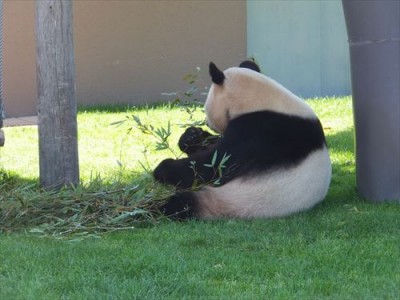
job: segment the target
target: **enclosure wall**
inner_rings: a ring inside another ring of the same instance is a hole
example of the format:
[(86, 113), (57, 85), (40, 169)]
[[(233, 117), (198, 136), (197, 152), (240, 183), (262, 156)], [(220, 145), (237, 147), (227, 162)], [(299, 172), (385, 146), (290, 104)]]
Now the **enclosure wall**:
[[(187, 74), (194, 71), (198, 67), (205, 71), (210, 60), (214, 61), (222, 68), (237, 64), (246, 56), (246, 1), (120, 1), (73, 1), (76, 77), (76, 95), (78, 104), (143, 103), (170, 99), (160, 94), (185, 90), (189, 87), (182, 79)], [(36, 114), (35, 42), (34, 37), (34, 1), (4, 1), (4, 87), (5, 111), (7, 116), (23, 116)], [(204, 76), (206, 85), (209, 77)]]
[(252, 0), (247, 2), (248, 42), (248, 55), (256, 58), (264, 72), (301, 96), (306, 97), (341, 95), (350, 95), (350, 76), (349, 57), (344, 16), (340, 0), (318, 1), (311, 0), (279, 1)]

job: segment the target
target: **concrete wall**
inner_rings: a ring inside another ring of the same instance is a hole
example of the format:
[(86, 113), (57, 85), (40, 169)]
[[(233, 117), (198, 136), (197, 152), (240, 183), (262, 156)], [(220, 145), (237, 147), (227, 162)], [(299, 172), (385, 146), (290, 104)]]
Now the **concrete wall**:
[(34, 1), (3, 1), (3, 94), (4, 108), (6, 117), (13, 116), (23, 116), (36, 114), (36, 86), (35, 67), (34, 16)]
[[(74, 33), (77, 100), (79, 104), (123, 103), (140, 103), (166, 100), (160, 93), (184, 90), (188, 87), (182, 79), (188, 73), (192, 72), (199, 65), (208, 83), (207, 67), (210, 60), (214, 61), (222, 68), (238, 64), (246, 55), (246, 1), (120, 1), (74, 1)], [(34, 27), (34, 1), (4, 1), (4, 103), (6, 116), (23, 116), (36, 114), (35, 44)]]
[(259, 63), (263, 72), (272, 77), (296, 93), (304, 97), (343, 95), (351, 94), (350, 85), (350, 68), (346, 29), (342, 7), (340, 0), (321, 1), (307, 0), (285, 1), (251, 1), (247, 2), (248, 25), (247, 29), (248, 41), (248, 56), (254, 56)]

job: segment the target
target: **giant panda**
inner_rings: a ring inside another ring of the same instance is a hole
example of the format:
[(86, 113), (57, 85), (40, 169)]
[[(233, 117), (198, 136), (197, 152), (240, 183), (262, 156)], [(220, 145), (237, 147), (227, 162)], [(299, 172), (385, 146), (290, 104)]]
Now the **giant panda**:
[(191, 127), (186, 130), (179, 141), (179, 148), (188, 154), (187, 158), (163, 160), (155, 169), (153, 173), (155, 181), (176, 186), (176, 193), (161, 206), (162, 213), (171, 218), (182, 220), (190, 218), (210, 219), (219, 218), (269, 218), (285, 216), (310, 209), (325, 198), (331, 180), (331, 163), (322, 126), (316, 115), (306, 102), (275, 81), (259, 72), (259, 68), (253, 61), (245, 61), (238, 67), (232, 67), (222, 71), (213, 63), (209, 63), (209, 72), (212, 82), (205, 104), (206, 117), (208, 126), (221, 135), (216, 137), (200, 128)]

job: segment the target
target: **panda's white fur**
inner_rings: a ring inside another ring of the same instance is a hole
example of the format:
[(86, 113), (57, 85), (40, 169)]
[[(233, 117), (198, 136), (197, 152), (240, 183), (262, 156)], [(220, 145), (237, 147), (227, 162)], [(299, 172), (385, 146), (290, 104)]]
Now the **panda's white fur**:
[(329, 186), (331, 175), (331, 165), (327, 149), (316, 151), (303, 161), (298, 167), (287, 170), (280, 170), (248, 179), (238, 178), (220, 187), (215, 187), (207, 186), (196, 193), (196, 197), (199, 203), (199, 208), (198, 217), (203, 218), (230, 217), (248, 218), (269, 217), (279, 217), (310, 209), (316, 204), (325, 198)]
[[(327, 193), (331, 178), (331, 163), (327, 147), (324, 141), (323, 145), (311, 150), (301, 161), (289, 166), (275, 167), (262, 171), (258, 170), (250, 175), (236, 177), (219, 186), (208, 184), (195, 191), (179, 193), (166, 204), (164, 212), (171, 215), (180, 213), (176, 207), (189, 211), (194, 207), (193, 215), (200, 218), (236, 217), (243, 218), (276, 217), (283, 216), (309, 209), (324, 199)], [(256, 112), (270, 111), (307, 120), (316, 120), (320, 126), (317, 116), (308, 104), (271, 78), (250, 69), (233, 67), (226, 70), (219, 75), (223, 77), (223, 83), (218, 82), (211, 85), (205, 105), (208, 126), (223, 135), (231, 121), (241, 116)], [(192, 176), (187, 170), (189, 162), (195, 159), (189, 155), (189, 159), (171, 160), (166, 160), (157, 167), (154, 173), (155, 178), (162, 182), (178, 185), (188, 177)], [(210, 63), (210, 74), (213, 72)], [(324, 140), (322, 128), (320, 128), (321, 133)]]
[(207, 117), (207, 121), (210, 127), (220, 133), (223, 133), (227, 125), (226, 111), (228, 110), (231, 119), (247, 113), (264, 110), (269, 110), (285, 114), (289, 114), (307, 118), (316, 118), (314, 111), (301, 99), (284, 87), (272, 79), (262, 74), (246, 68), (233, 67), (224, 71), (225, 79), (222, 86), (214, 83), (211, 86), (205, 104), (205, 109)]
[[(272, 172), (268, 172), (249, 179), (238, 178), (220, 187), (207, 186), (196, 193), (199, 204), (199, 217), (204, 218), (221, 217), (219, 216), (248, 218), (255, 217), (278, 217), (309, 209), (325, 198), (330, 184), (331, 176), (331, 164), (328, 149), (324, 147), (311, 153), (300, 165), (289, 169), (280, 169)], [(218, 132), (223, 133), (229, 121), (243, 114), (263, 110), (268, 110), (308, 118), (318, 118), (309, 105), (290, 91), (272, 79), (260, 73), (244, 68), (233, 67), (224, 71), (225, 79), (223, 85), (212, 84), (205, 105), (205, 109), (209, 126)], [(230, 120), (226, 118), (226, 111), (229, 112)]]

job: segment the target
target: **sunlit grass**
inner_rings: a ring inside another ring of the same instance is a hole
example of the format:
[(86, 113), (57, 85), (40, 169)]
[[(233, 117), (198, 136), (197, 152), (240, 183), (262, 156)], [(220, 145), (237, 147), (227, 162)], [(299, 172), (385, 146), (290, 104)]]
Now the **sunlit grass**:
[[(396, 203), (373, 204), (362, 199), (356, 192), (352, 107), (350, 98), (318, 99), (308, 101), (320, 117), (326, 134), (333, 165), (332, 181), (327, 198), (311, 211), (280, 219), (193, 221), (176, 223), (161, 219), (148, 218), (136, 223), (129, 223), (130, 230), (101, 234), (102, 230), (83, 232), (78, 231), (73, 235), (35, 231), (9, 229), (0, 234), (0, 299), (397, 299), (400, 293), (400, 274), (397, 269), (400, 258), (400, 206)], [(77, 198), (100, 204), (121, 205), (147, 197), (161, 197), (164, 191), (154, 188), (151, 177), (143, 171), (142, 165), (151, 170), (162, 159), (173, 155), (168, 151), (155, 151), (154, 139), (135, 129), (128, 133), (128, 122), (118, 127), (110, 124), (134, 114), (156, 126), (165, 126), (169, 120), (172, 126), (171, 144), (175, 144), (182, 131), (178, 124), (186, 122), (188, 115), (177, 108), (160, 107), (145, 109), (82, 109), (79, 114), (79, 143), (82, 186), (75, 191), (67, 190), (61, 195), (52, 195), (49, 200), (62, 196), (66, 203), (80, 204)], [(0, 181), (0, 207), (13, 196), (17, 206), (20, 201), (31, 202), (44, 194), (28, 184), (37, 185), (37, 133), (35, 127), (6, 128), (7, 146), (0, 150), (0, 161), (3, 171)], [(124, 214), (115, 210), (102, 216), (116, 218)], [(16, 222), (27, 217), (22, 214), (15, 218)], [(87, 193), (100, 193), (96, 199)], [(122, 189), (136, 187), (140, 189), (131, 191)], [(198, 118), (204, 117), (199, 109)]]
[[(179, 108), (172, 108), (168, 105), (163, 106), (138, 108), (130, 107), (114, 112), (115, 108), (108, 109), (100, 108), (80, 109), (78, 116), (78, 141), (80, 168), (80, 176), (83, 183), (87, 183), (98, 176), (104, 179), (117, 176), (127, 176), (131, 173), (143, 172), (143, 166), (151, 168), (163, 158), (172, 154), (167, 151), (155, 151), (155, 142), (153, 138), (143, 134), (135, 128), (128, 133), (128, 129), (136, 124), (131, 120), (120, 126), (112, 124), (119, 121), (125, 120), (127, 116), (136, 115), (146, 124), (151, 124), (155, 127), (165, 127), (170, 120), (172, 127), (172, 135), (170, 139), (175, 152), (180, 153), (176, 144), (182, 132), (181, 125), (187, 123), (190, 115)], [(5, 127), (6, 143), (5, 148), (0, 148), (0, 166), (5, 170), (16, 174), (23, 179), (36, 180), (39, 175), (38, 139), (37, 126), (26, 126), (22, 127)], [(202, 110), (199, 106), (193, 117), (200, 119), (204, 118)]]

